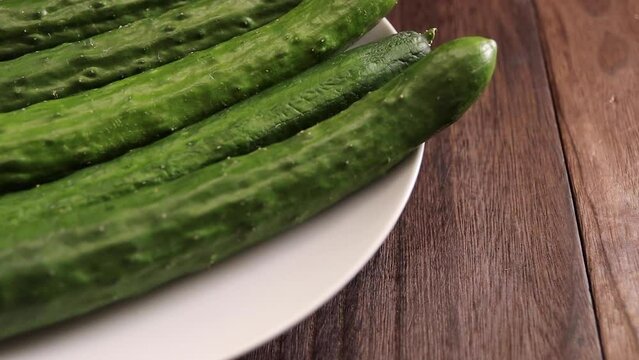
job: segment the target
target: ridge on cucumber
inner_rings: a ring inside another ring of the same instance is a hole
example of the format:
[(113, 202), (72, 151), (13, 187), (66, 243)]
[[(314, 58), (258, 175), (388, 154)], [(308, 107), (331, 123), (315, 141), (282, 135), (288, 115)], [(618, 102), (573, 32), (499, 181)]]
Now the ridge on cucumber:
[(36, 185), (59, 178), (81, 168), (115, 158), (134, 148), (146, 145), (206, 117), (300, 72), (325, 59), (368, 31), (395, 5), (395, 0), (306, 0), (280, 18), (262, 27), (206, 50), (200, 51), (174, 62), (99, 88), (65, 98), (37, 104), (21, 110), (0, 114), (0, 191), (4, 192)]
[(206, 49), (266, 24), (287, 12), (299, 4), (301, 0), (196, 0), (157, 16), (136, 21), (123, 27), (82, 40), (41, 51), (24, 55), (19, 58), (1, 63), (0, 89), (8, 89), (0, 93), (0, 113), (19, 109), (42, 101), (63, 98), (79, 92), (103, 86), (107, 84), (177, 60), (193, 52)]
[(146, 187), (169, 181), (221, 160), (251, 152), (257, 149), (282, 140), (339, 112), (369, 92), (378, 88), (429, 52), (429, 41), (422, 33), (404, 32), (364, 46), (344, 52), (294, 77), (202, 121), (181, 130), (159, 141), (126, 154), (113, 160), (78, 171), (65, 178), (29, 190), (8, 194), (0, 198), (0, 233), (8, 232), (7, 225), (29, 224), (35, 218), (60, 214), (129, 194)]
[(0, 7), (0, 61), (13, 59), (28, 53), (57, 46), (63, 43), (81, 40), (114, 29), (142, 18), (156, 16), (168, 10), (188, 3), (188, 0), (85, 0), (5, 0)]
[(286, 140), (247, 154), (210, 165), (174, 181), (143, 189), (133, 194), (49, 219), (35, 220), (27, 226), (17, 226), (0, 243), (0, 339), (79, 315), (117, 301), (139, 295), (169, 281), (203, 269), (309, 218), (385, 174), (421, 143), (459, 118), (478, 98), (489, 83), (495, 68), (496, 46), (494, 41), (478, 37), (468, 37), (454, 40), (439, 47), (378, 90), (372, 92), (342, 112)]

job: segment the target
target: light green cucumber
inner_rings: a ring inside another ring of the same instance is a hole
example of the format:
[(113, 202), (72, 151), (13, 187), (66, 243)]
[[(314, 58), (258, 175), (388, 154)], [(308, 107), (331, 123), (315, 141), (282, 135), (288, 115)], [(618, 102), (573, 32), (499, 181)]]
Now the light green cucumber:
[(8, 89), (0, 93), (0, 112), (15, 110), (46, 100), (61, 98), (83, 91), (103, 86), (112, 82), (176, 60), (196, 51), (205, 49), (264, 25), (285, 13), (300, 3), (301, 0), (196, 0), (155, 17), (139, 20), (118, 29), (97, 35), (88, 39), (25, 55), (17, 59), (0, 63), (0, 89)]
[(156, 16), (168, 10), (188, 3), (188, 0), (5, 0), (0, 3), (0, 60), (9, 60), (34, 51), (53, 47), (62, 43), (77, 41), (104, 32), (114, 29), (142, 18)]
[(153, 144), (133, 151), (111, 161), (81, 170), (65, 178), (33, 189), (6, 195), (0, 198), (0, 218), (6, 224), (28, 224), (34, 219), (57, 215), (89, 205), (122, 196), (142, 188), (171, 180), (228, 157), (237, 156), (286, 138), (342, 110), (369, 92), (377, 88), (411, 64), (423, 57), (429, 50), (429, 41), (424, 35), (412, 32), (404, 32), (372, 44), (348, 51), (335, 57), (203, 121), (181, 130)]
[(37, 104), (21, 110), (0, 114), (0, 193), (41, 183), (59, 178), (83, 167), (112, 159), (134, 148), (148, 144), (179, 129), (199, 121), (278, 82), (290, 77), (323, 60), (374, 26), (395, 4), (395, 0), (306, 0), (280, 18), (262, 27), (206, 50), (194, 53), (182, 59), (105, 86), (62, 99)]
[(34, 221), (26, 226), (3, 229), (6, 237), (0, 241), (0, 332), (0, 339), (79, 315), (113, 302), (141, 294), (169, 281), (206, 268), (245, 248), (265, 240), (309, 218), (383, 175), (426, 139), (461, 116), (487, 86), (495, 67), (496, 44), (491, 40), (470, 36), (443, 45), (378, 90), (371, 93), (339, 114), (284, 141), (242, 156), (211, 165), (174, 181), (143, 189), (133, 194), (77, 211)]

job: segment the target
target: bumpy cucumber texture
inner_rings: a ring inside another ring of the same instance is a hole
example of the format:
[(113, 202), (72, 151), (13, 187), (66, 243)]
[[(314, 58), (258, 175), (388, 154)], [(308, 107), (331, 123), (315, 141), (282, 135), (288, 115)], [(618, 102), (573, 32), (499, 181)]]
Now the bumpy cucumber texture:
[(354, 39), (362, 35), (392, 8), (396, 0), (307, 0), (274, 22), (209, 49), (194, 53), (180, 60), (100, 88), (66, 98), (30, 106), (24, 110), (0, 114), (0, 191), (26, 187), (58, 178), (82, 167), (112, 159), (136, 147), (145, 145), (204, 118), (280, 81), (290, 77), (325, 59)]
[(242, 156), (211, 165), (174, 181), (147, 188), (130, 195), (81, 210), (15, 227), (0, 243), (0, 339), (82, 314), (110, 303), (144, 293), (168, 281), (202, 269), (307, 219), (384, 174), (427, 138), (456, 120), (478, 97), (489, 82), (495, 66), (496, 46), (492, 40), (474, 37), (460, 39), (443, 45), (377, 91), (371, 93), (341, 113), (284, 141)]
[(80, 41), (25, 55), (17, 59), (0, 64), (4, 76), (0, 76), (0, 89), (7, 89), (0, 93), (0, 112), (15, 110), (46, 100), (62, 98), (86, 90), (103, 86), (109, 83), (176, 60), (196, 51), (205, 49), (264, 25), (285, 13), (298, 4), (302, 0), (197, 0), (158, 16), (137, 21), (121, 28)]
[(280, 141), (339, 112), (369, 92), (377, 88), (411, 64), (423, 57), (429, 50), (428, 40), (424, 35), (408, 31), (386, 39), (339, 55), (222, 112), (173, 134), (155, 143), (133, 151), (111, 161), (81, 170), (65, 178), (25, 191), (0, 196), (0, 233), (3, 225), (27, 224), (37, 218), (57, 215), (89, 205), (122, 196), (142, 188), (171, 180), (228, 157), (244, 154), (274, 142)]
[(53, 47), (63, 43), (76, 41), (114, 29), (142, 18), (156, 16), (168, 10), (188, 3), (189, 0), (58, 0), (5, 0), (0, 5), (0, 60), (9, 60), (34, 51)]

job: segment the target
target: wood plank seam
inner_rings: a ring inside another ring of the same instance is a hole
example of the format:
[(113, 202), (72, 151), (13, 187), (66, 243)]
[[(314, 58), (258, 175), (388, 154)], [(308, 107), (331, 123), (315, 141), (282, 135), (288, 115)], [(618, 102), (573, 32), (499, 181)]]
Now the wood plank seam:
[(576, 201), (573, 174), (568, 164), (566, 152), (566, 140), (560, 129), (561, 125), (560, 121), (561, 111), (561, 106), (559, 102), (553, 70), (551, 63), (552, 59), (548, 56), (549, 52), (546, 30), (541, 26), (540, 15), (537, 2), (536, 0), (530, 0), (535, 14), (534, 20), (537, 26), (544, 64), (544, 68), (550, 91), (554, 116), (561, 145), (563, 163), (567, 176), (571, 201), (571, 205), (577, 225), (579, 241), (585, 273), (588, 281), (588, 288), (591, 302), (593, 306), (593, 311), (599, 344), (601, 358), (605, 359), (599, 316), (597, 309), (596, 302), (593, 290), (593, 285), (587, 255), (585, 252), (585, 246), (582, 220), (576, 205)]
[[(394, 329), (394, 338), (396, 343), (395, 352), (395, 359), (401, 359), (403, 345), (403, 338), (400, 330), (405, 310), (404, 304), (406, 293), (404, 285), (404, 276), (403, 267), (401, 265), (405, 255), (404, 254), (403, 248), (399, 242), (405, 238), (405, 227), (400, 225), (404, 220), (406, 216), (406, 209), (405, 209), (393, 231), (395, 231), (399, 240), (395, 249), (395, 260), (397, 265), (395, 271), (395, 279), (398, 289), (395, 319), (396, 325)], [(420, 171), (422, 165), (420, 165)]]
[[(356, 311), (358, 315), (342, 318), (343, 323), (312, 335), (329, 337), (332, 344), (315, 339), (311, 359), (361, 358), (365, 359), (462, 358), (601, 358), (601, 348), (588, 276), (584, 269), (582, 241), (574, 211), (575, 206), (562, 141), (554, 132), (559, 131), (539, 34), (531, 1), (491, 0), (479, 4), (463, 0), (439, 4), (421, 0), (402, 0), (391, 18), (398, 29), (424, 28), (424, 24), (442, 25), (438, 44), (453, 37), (477, 33), (496, 38), (502, 46), (501, 69), (486, 99), (472, 110), (471, 118), (430, 142), (426, 159), (412, 198), (386, 246), (387, 257), (379, 261), (373, 260), (343, 292), (345, 311)], [(316, 323), (339, 322), (339, 305), (333, 302), (308, 321)], [(529, 154), (519, 150), (522, 146), (541, 152), (540, 165)], [(255, 358), (272, 359), (276, 354), (267, 348)], [(501, 187), (483, 180), (493, 181), (499, 185), (519, 181), (514, 189)], [(494, 158), (479, 156), (482, 149), (495, 150)], [(387, 324), (383, 314), (365, 318), (378, 310), (394, 318)], [(395, 342), (386, 353), (377, 341)], [(374, 270), (376, 266), (396, 266), (392, 271)], [(498, 15), (497, 8), (505, 10), (495, 20), (480, 13)], [(289, 337), (288, 346), (298, 346), (296, 337)], [(469, 158), (481, 164), (468, 169)], [(488, 123), (472, 122), (473, 115), (481, 118)], [(449, 204), (451, 200), (469, 202), (464, 205)], [(544, 135), (536, 135), (541, 125)], [(377, 280), (382, 286), (371, 285)]]

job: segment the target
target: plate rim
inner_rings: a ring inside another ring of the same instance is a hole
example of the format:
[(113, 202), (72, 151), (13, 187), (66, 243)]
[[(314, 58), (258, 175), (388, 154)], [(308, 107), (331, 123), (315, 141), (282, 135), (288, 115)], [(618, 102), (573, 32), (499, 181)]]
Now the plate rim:
[[(377, 217), (373, 231), (359, 233), (360, 240), (358, 247), (346, 248), (342, 253), (349, 255), (332, 261), (335, 270), (325, 272), (324, 277), (318, 276), (319, 283), (311, 281), (304, 291), (309, 291), (310, 295), (299, 299), (289, 296), (286, 310), (279, 309), (270, 313), (270, 317), (261, 317), (262, 321), (260, 326), (253, 326), (247, 331), (237, 335), (234, 331), (205, 358), (223, 359), (234, 358), (248, 353), (276, 338), (301, 322), (337, 295), (364, 267), (379, 250), (397, 223), (406, 206), (416, 184), (421, 168), (424, 151), (423, 143), (412, 152), (386, 175), (371, 184), (367, 188), (377, 183), (379, 187), (389, 185), (393, 190), (384, 199), (391, 205)], [(157, 313), (157, 308), (164, 312), (166, 303), (173, 305), (175, 294), (193, 294), (183, 290), (171, 291), (171, 286), (186, 289), (207, 277), (206, 272), (195, 274), (192, 280), (188, 280), (173, 282), (168, 286), (141, 297), (136, 297), (130, 304), (115, 304), (116, 309), (105, 309), (88, 315), (97, 317), (97, 321), (92, 322), (87, 319), (78, 318), (47, 329), (14, 340), (18, 341), (0, 342), (0, 357), (26, 359), (39, 359), (46, 355), (47, 359), (69, 356), (74, 359), (82, 359), (78, 356), (92, 354), (90, 358), (107, 359), (114, 355), (103, 345), (125, 345), (114, 352), (121, 354), (121, 348), (132, 357), (141, 350), (144, 354), (140, 359), (152, 358), (157, 359), (171, 357), (170, 353), (180, 349), (180, 345), (161, 345), (149, 354), (143, 345), (149, 341), (138, 337), (136, 331), (108, 332), (120, 329), (122, 324), (139, 328), (151, 329), (147, 337), (155, 338), (158, 334), (153, 329), (164, 316)], [(384, 18), (370, 31), (355, 43), (361, 44), (387, 37), (397, 32), (388, 20)], [(251, 249), (236, 256), (236, 265), (247, 265), (256, 259), (260, 259), (263, 255), (276, 255), (281, 252), (272, 253), (279, 247), (268, 247), (271, 241), (257, 246), (266, 248), (267, 254)], [(219, 283), (225, 284), (224, 278), (236, 279), (242, 285), (242, 273), (251, 272), (251, 265), (243, 271), (230, 264), (220, 264), (218, 271), (212, 270), (217, 273)], [(210, 350), (210, 342), (195, 342), (191, 341), (181, 342), (187, 346), (182, 348), (183, 351), (190, 348), (203, 350), (203, 344)], [(147, 317), (147, 321), (136, 321), (136, 313), (141, 311), (153, 314), (151, 318)], [(282, 282), (278, 280), (274, 287), (284, 288), (293, 286), (299, 297), (299, 289), (293, 284), (286, 284), (282, 287)], [(322, 234), (315, 239), (321, 244), (325, 244), (324, 238), (331, 235)], [(197, 319), (200, 319), (202, 307), (197, 306), (191, 309), (197, 309)], [(202, 331), (209, 326), (205, 323), (194, 327)], [(331, 219), (338, 222), (334, 225), (339, 229), (342, 217)], [(169, 330), (160, 333), (158, 340), (164, 335), (169, 335), (173, 333)], [(293, 257), (289, 259), (305, 259), (305, 253), (298, 253), (302, 258)], [(305, 271), (318, 271), (315, 264)], [(195, 297), (205, 297), (199, 289)], [(169, 307), (169, 314), (174, 315), (173, 307)], [(321, 245), (318, 249), (325, 251), (326, 245)], [(323, 212), (330, 214), (333, 209), (329, 208)], [(179, 330), (170, 322), (169, 327)], [(88, 337), (84, 335), (87, 328), (89, 333)], [(99, 349), (108, 351), (95, 353)], [(124, 318), (118, 311), (125, 312)], [(113, 342), (113, 334), (118, 338)], [(225, 323), (223, 314), (221, 324)], [(96, 333), (98, 342), (94, 342)], [(162, 351), (168, 351), (161, 357)], [(276, 276), (281, 276), (276, 269)], [(225, 327), (217, 328), (225, 331)], [(267, 281), (265, 285), (273, 284)], [(183, 337), (189, 335), (180, 333)], [(254, 257), (250, 257), (253, 250)], [(204, 292), (211, 290), (204, 288)], [(231, 301), (236, 298), (230, 296)], [(293, 306), (289, 311), (288, 306)], [(87, 348), (92, 353), (87, 353)], [(372, 193), (378, 193), (377, 189)], [(80, 337), (76, 337), (79, 331)]]
[[(401, 204), (393, 213), (384, 229), (378, 238), (372, 241), (368, 249), (352, 267), (349, 271), (344, 273), (340, 280), (335, 282), (333, 286), (322, 296), (318, 296), (316, 301), (306, 309), (298, 311), (298, 314), (292, 315), (288, 321), (284, 322), (266, 338), (255, 341), (244, 349), (237, 351), (225, 359), (233, 359), (251, 352), (273, 340), (285, 333), (300, 323), (313, 314), (332, 299), (354, 279), (379, 250), (395, 227), (409, 200), (412, 194), (418, 178), (422, 163), (425, 145), (421, 143), (403, 162), (410, 162), (410, 185), (407, 187), (402, 195)], [(376, 26), (382, 26), (389, 32), (388, 37), (398, 32), (385, 16)]]

